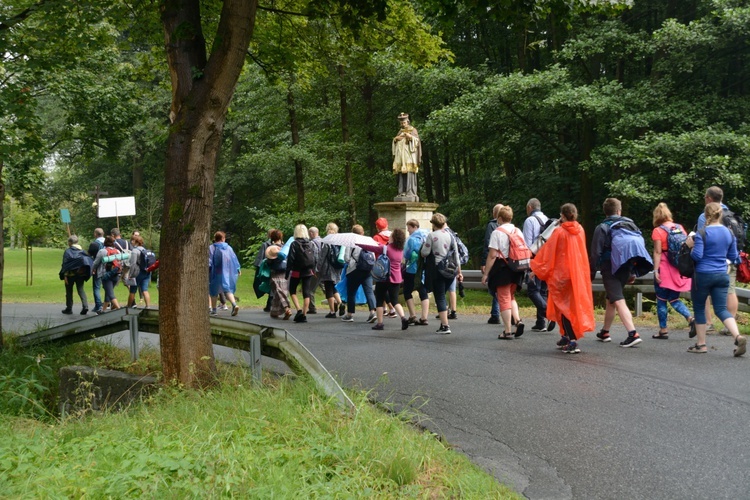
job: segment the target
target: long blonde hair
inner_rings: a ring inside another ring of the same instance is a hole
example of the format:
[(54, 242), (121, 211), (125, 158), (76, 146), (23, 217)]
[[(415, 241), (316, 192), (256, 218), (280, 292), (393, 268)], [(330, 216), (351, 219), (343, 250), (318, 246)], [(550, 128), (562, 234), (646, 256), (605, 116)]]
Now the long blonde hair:
[(673, 222), (672, 214), (667, 205), (663, 201), (656, 206), (653, 212), (653, 216), (652, 223), (655, 228), (661, 225), (666, 222)]

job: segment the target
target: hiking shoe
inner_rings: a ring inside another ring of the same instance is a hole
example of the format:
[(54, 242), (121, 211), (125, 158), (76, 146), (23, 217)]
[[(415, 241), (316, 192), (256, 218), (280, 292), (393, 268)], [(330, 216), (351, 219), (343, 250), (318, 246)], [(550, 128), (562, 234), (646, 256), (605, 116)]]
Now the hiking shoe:
[(300, 315), (295, 316), (294, 321), (296, 323), (306, 323), (307, 321), (306, 315), (302, 314)]
[(521, 322), (519, 322), (516, 327), (516, 330), (513, 337), (518, 338), (523, 335), (524, 331), (524, 324)]
[(500, 318), (496, 316), (490, 316), (490, 317), (487, 322), (489, 324), (499, 324), (500, 322)]
[(531, 331), (538, 332), (543, 332), (547, 331), (546, 326), (546, 324), (542, 323), (543, 324), (536, 323), (533, 327), (532, 325)]
[(596, 335), (597, 339), (602, 342), (611, 342), (611, 337), (609, 333), (602, 330), (598, 333)]
[(72, 309), (70, 309), (66, 308), (61, 311), (63, 313), (61, 314), (72, 315), (73, 313)]
[(621, 342), (620, 345), (622, 347), (634, 347), (640, 343), (642, 342), (642, 340), (640, 336), (636, 333), (636, 335), (628, 336), (625, 341)]
[(217, 316), (218, 314), (216, 309), (211, 309), (210, 314), (212, 316)]
[(317, 309), (309, 309), (308, 312), (308, 314), (317, 314)]
[(696, 326), (695, 323), (695, 319), (692, 319), (689, 323), (689, 338), (694, 338), (697, 334)]
[(545, 331), (548, 332), (549, 332), (553, 331), (556, 326), (556, 322), (554, 321), (550, 321), (547, 326)]
[(447, 317), (449, 319), (457, 319), (457, 315), (455, 310), (452, 311), (451, 310)]
[(346, 322), (353, 322), (353, 316), (347, 314), (341, 318), (341, 321)]
[(338, 306), (338, 314), (339, 316), (343, 316), (345, 314), (346, 310), (346, 305), (344, 302), (340, 302)]
[(401, 318), (401, 329), (404, 330), (408, 329), (410, 323), (409, 319), (405, 318)]
[(300, 317), (304, 315), (303, 314), (302, 310), (297, 310), (293, 321), (296, 322), (297, 322)]
[(377, 319), (377, 315), (375, 311), (371, 311), (366, 322), (369, 323), (374, 323)]
[(436, 333), (441, 334), (451, 334), (451, 331), (449, 325), (441, 325), (436, 332)]
[(239, 312), (239, 308), (236, 304), (232, 309), (231, 316), (237, 316), (238, 312)]
[(337, 318), (336, 313), (332, 312), (330, 312), (324, 316), (326, 317), (324, 318)]
[(375, 330), (384, 330), (384, 324), (382, 323), (377, 323), (370, 329)]
[(734, 350), (734, 356), (737, 357), (741, 356), (746, 353), (747, 337), (740, 335), (735, 341), (735, 346), (738, 346)]
[(577, 346), (577, 342), (574, 341), (567, 344), (567, 345), (562, 348), (562, 352), (568, 354), (573, 354), (580, 353), (581, 351), (579, 347)]
[(87, 308), (83, 308), (80, 313), (80, 315), (87, 315), (88, 311), (88, 309)]
[(568, 337), (563, 336), (562, 335), (560, 339), (557, 343), (557, 349), (563, 349), (568, 345), (569, 341)]

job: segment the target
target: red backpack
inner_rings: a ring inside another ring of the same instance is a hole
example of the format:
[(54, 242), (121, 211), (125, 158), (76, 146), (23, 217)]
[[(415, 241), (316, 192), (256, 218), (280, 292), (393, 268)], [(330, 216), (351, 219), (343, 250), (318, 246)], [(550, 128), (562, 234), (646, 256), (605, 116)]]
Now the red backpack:
[(509, 268), (514, 271), (525, 271), (530, 269), (530, 263), (532, 255), (531, 251), (526, 244), (523, 237), (516, 228), (512, 233), (500, 227), (496, 229), (508, 235), (509, 241), (509, 254), (507, 258), (500, 254), (501, 258), (505, 261)]
[(750, 256), (745, 252), (740, 252), (740, 262), (737, 266), (736, 277), (736, 281), (743, 283), (750, 283)]

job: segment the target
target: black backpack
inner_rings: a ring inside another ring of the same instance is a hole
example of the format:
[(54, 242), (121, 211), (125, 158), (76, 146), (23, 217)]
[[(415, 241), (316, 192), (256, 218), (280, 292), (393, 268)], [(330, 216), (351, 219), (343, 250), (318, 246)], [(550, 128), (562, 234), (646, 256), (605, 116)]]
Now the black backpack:
[(328, 253), (327, 258), (329, 266), (333, 269), (343, 269), (344, 264), (338, 260), (338, 255), (341, 249), (341, 247), (337, 245), (328, 245)]
[(743, 251), (745, 247), (746, 239), (747, 224), (745, 222), (742, 217), (727, 209), (723, 211), (722, 220), (722, 224), (728, 228), (731, 231), (735, 238), (738, 252)]
[(139, 267), (142, 272), (145, 272), (147, 268), (155, 264), (156, 260), (156, 256), (152, 251), (148, 250), (141, 246), (139, 249), (140, 250), (139, 259)]
[(365, 250), (361, 250), (358, 257), (356, 261), (356, 269), (364, 271), (371, 271), (375, 263), (375, 257), (374, 253)]
[(294, 264), (295, 270), (303, 270), (315, 268), (315, 250), (314, 245), (310, 240), (300, 239), (294, 241), (297, 243), (298, 251), (295, 255)]

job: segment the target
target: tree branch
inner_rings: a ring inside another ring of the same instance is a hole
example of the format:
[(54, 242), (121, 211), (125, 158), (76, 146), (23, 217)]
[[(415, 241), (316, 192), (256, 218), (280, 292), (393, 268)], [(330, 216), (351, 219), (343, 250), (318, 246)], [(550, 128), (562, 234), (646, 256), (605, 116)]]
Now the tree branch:
[(309, 15), (299, 12), (288, 11), (280, 9), (270, 8), (272, 7), (265, 7), (258, 4), (257, 9), (279, 14), (291, 15), (303, 17), (310, 17)]
[(15, 15), (0, 22), (0, 31), (7, 30), (26, 19), (47, 2), (47, 0), (39, 0), (37, 3), (27, 8), (21, 12)]

